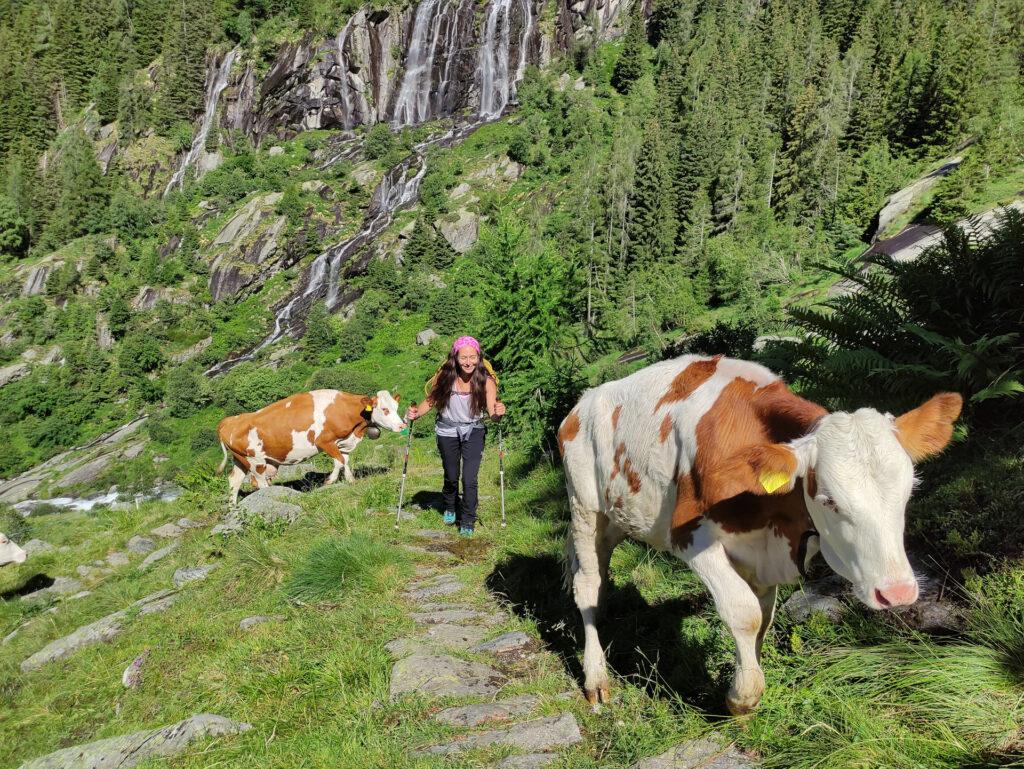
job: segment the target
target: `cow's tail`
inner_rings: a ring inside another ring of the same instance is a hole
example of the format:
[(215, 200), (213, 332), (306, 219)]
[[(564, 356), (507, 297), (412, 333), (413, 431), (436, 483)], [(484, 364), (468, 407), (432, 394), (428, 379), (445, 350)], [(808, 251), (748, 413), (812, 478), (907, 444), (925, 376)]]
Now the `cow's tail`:
[(226, 446), (222, 440), (220, 444), (222, 448), (223, 456), (222, 461), (217, 469), (217, 473), (218, 475), (223, 473), (227, 464), (228, 460), (228, 451)]

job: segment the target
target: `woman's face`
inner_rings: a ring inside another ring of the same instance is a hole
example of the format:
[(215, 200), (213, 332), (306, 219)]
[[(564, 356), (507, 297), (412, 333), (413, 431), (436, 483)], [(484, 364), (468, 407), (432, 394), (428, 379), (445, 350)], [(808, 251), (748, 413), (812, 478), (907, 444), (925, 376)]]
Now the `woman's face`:
[(479, 361), (479, 355), (473, 347), (467, 345), (459, 349), (457, 353), (457, 362), (460, 373), (467, 375), (472, 374), (475, 370)]

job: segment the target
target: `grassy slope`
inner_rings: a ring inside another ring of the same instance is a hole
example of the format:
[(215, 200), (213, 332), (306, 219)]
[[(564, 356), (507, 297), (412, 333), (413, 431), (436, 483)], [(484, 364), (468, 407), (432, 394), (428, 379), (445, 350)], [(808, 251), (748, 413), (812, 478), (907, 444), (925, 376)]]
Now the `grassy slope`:
[[(389, 703), (387, 640), (413, 630), (399, 592), (411, 573), (405, 552), (395, 547), (420, 526), (438, 526), (437, 513), (422, 512), (397, 535), (385, 508), (396, 502), (397, 471), (306, 494), (304, 518), (288, 529), (266, 529), (224, 541), (193, 531), (177, 552), (145, 576), (126, 566), (93, 588), (92, 595), (45, 614), (0, 651), (0, 767), (64, 746), (171, 722), (197, 712), (213, 712), (254, 723), (252, 733), (199, 746), (188, 755), (152, 766), (195, 767), (341, 767), (442, 766), (442, 759), (405, 760), (409, 748), (432, 743), (449, 732), (425, 717), (438, 707), (418, 700)], [(555, 702), (553, 695), (573, 688), (579, 668), (576, 613), (561, 585), (560, 554), (566, 508), (560, 471), (542, 464), (530, 469), (514, 446), (507, 468), (509, 528), (497, 527), (496, 457), (491, 440), (481, 474), (482, 519), (477, 538), (461, 551), (463, 579), (477, 586), (465, 594), (469, 602), (484, 602), (489, 591), (509, 602), (512, 618), (494, 633), (517, 628), (540, 636), (550, 649), (529, 672), (515, 673), (506, 694), (543, 694), (542, 715), (569, 707), (580, 720), (586, 740), (565, 754), (564, 767), (623, 766), (713, 728), (762, 753), (772, 766), (940, 767), (1005, 765), (1023, 716), (1019, 675), (1001, 644), (936, 644), (854, 609), (843, 624), (777, 622), (766, 651), (767, 692), (761, 709), (747, 720), (724, 720), (722, 696), (731, 674), (731, 647), (703, 589), (684, 567), (635, 544), (625, 544), (612, 559), (615, 584), (601, 636), (619, 678), (615, 703), (593, 714), (579, 697)], [(31, 534), (70, 548), (0, 572), (5, 590), (35, 572), (73, 575), (74, 567), (121, 547), (131, 535), (184, 515), (211, 523), (222, 509), (226, 482), (206, 475), (178, 503), (145, 505), (137, 511), (64, 514), (28, 520)], [(188, 586), (172, 610), (137, 620), (115, 642), (91, 648), (25, 676), (16, 665), (45, 643), (168, 584), (176, 567), (219, 562), (209, 581)], [(294, 603), (286, 598), (325, 539), (345, 538), (355, 532), (390, 547), (387, 566), (316, 602)], [(440, 466), (431, 438), (415, 441), (408, 497), (420, 503), (440, 485)], [(357, 467), (397, 460), (401, 440), (394, 435), (357, 451)], [(1021, 604), (1022, 579), (1003, 574), (981, 586), (1006, 605)], [(140, 689), (126, 692), (118, 680), (124, 667), (147, 648), (151, 650)], [(0, 631), (6, 633), (31, 613), (20, 601), (0, 602)], [(236, 625), (245, 615), (286, 614), (287, 620), (243, 633)], [(474, 752), (460, 766), (485, 766), (498, 752)]]

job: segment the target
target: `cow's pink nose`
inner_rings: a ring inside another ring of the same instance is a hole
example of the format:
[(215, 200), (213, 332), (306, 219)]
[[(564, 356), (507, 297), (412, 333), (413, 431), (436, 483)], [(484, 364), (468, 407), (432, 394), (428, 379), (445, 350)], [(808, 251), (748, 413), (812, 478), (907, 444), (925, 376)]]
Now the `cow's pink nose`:
[(918, 586), (916, 582), (910, 581), (895, 584), (884, 589), (875, 589), (875, 599), (884, 607), (889, 607), (913, 604), (917, 600), (918, 594)]

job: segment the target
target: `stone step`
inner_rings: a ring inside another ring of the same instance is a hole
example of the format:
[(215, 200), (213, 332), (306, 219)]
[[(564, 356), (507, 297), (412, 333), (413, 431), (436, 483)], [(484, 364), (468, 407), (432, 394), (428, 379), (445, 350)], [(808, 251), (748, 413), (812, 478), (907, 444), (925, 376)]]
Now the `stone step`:
[(521, 696), (493, 702), (465, 705), (448, 708), (438, 712), (432, 717), (438, 722), (457, 727), (474, 727), (486, 723), (505, 721), (526, 715), (534, 708), (539, 701), (539, 697), (532, 695), (521, 695)]
[(415, 693), (435, 697), (448, 697), (474, 696), (493, 697), (505, 682), (505, 677), (492, 667), (480, 663), (461, 660), (447, 655), (417, 653), (396, 662), (391, 671), (390, 695), (393, 701), (406, 694)]
[(558, 716), (543, 718), (516, 724), (504, 729), (497, 729), (469, 735), (449, 743), (431, 746), (415, 751), (419, 755), (451, 755), (475, 748), (499, 745), (512, 747), (527, 751), (534, 752), (557, 750), (580, 742), (582, 738), (577, 721), (571, 713), (563, 713)]
[(632, 765), (629, 769), (755, 769), (761, 765), (749, 757), (742, 754), (730, 745), (724, 745), (714, 737), (704, 737), (699, 739), (682, 743), (657, 756), (644, 759)]

